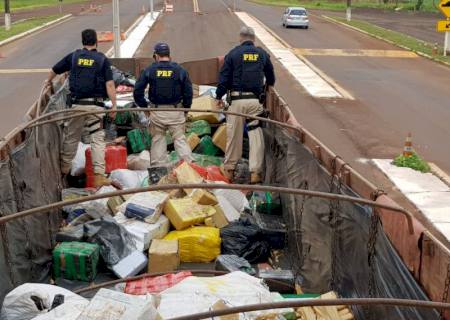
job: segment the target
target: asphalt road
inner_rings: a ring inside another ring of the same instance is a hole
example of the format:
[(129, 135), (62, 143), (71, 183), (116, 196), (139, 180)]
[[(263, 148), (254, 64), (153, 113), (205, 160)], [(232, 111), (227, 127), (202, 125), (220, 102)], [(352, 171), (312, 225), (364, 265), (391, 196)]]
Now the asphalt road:
[[(46, 77), (46, 72), (35, 72), (29, 69), (50, 68), (60, 59), (69, 52), (81, 47), (81, 30), (88, 28), (93, 28), (99, 31), (112, 31), (112, 8), (110, 4), (105, 4), (101, 13), (97, 14), (91, 13), (77, 15), (63, 23), (27, 37), (0, 48), (0, 53), (5, 57), (0, 59), (0, 137), (2, 137), (21, 122), (25, 113), (38, 96), (43, 82)], [(138, 17), (142, 12), (142, 6), (148, 4), (148, 0), (120, 0), (121, 29), (126, 30)], [(99, 45), (100, 50), (107, 51), (112, 43)], [(11, 71), (11, 69), (20, 69), (11, 74), (4, 74), (5, 70)], [(160, 8), (160, 1), (154, 1), (159, 3), (156, 8)]]

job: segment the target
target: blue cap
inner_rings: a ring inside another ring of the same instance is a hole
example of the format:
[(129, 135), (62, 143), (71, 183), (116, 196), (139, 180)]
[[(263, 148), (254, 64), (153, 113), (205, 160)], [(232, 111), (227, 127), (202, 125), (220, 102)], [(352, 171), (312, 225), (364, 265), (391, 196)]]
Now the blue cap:
[(170, 53), (170, 49), (168, 44), (166, 43), (157, 43), (154, 48), (154, 53), (159, 55), (163, 54), (165, 55), (169, 55)]

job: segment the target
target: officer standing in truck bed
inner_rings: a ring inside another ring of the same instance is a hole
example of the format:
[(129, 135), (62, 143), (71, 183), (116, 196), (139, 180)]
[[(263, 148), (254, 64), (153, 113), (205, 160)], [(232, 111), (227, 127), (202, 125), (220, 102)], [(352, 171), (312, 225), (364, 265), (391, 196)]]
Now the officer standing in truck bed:
[[(156, 62), (145, 70), (135, 85), (134, 98), (137, 105), (142, 108), (148, 108), (148, 103), (145, 98), (145, 89), (149, 86), (149, 96), (150, 106), (156, 108), (190, 108), (192, 103), (193, 94), (192, 85), (186, 70), (176, 63), (171, 61), (169, 46), (165, 43), (157, 43), (154, 48), (154, 52), (153, 56)], [(166, 130), (168, 130), (174, 141), (174, 147), (180, 157), (188, 162), (193, 162), (192, 153), (185, 136), (185, 115), (184, 111), (177, 112), (171, 111), (157, 111), (151, 112), (150, 119), (150, 133), (152, 136), (152, 143), (150, 155), (151, 159), (151, 166), (161, 166), (167, 163), (167, 153)]]
[[(231, 96), (231, 103), (229, 111), (242, 113), (253, 116), (262, 116), (264, 112), (263, 103), (266, 88), (275, 84), (275, 76), (269, 54), (261, 48), (254, 46), (255, 32), (251, 27), (242, 27), (240, 31), (240, 45), (231, 50), (225, 57), (223, 66), (220, 72), (219, 83), (216, 93), (216, 104), (218, 108), (223, 107), (222, 98), (228, 91)], [(240, 116), (228, 115), (227, 120), (227, 141), (224, 165), (224, 172), (228, 178), (233, 179), (236, 164), (242, 156), (242, 151), (244, 127), (244, 123), (247, 122), (250, 149), (249, 158), (249, 164), (251, 175), (251, 183), (261, 183), (264, 157), (264, 145), (262, 129), (258, 120), (246, 119)]]
[[(109, 97), (112, 103), (112, 109), (116, 110), (116, 92), (110, 62), (104, 54), (97, 51), (97, 35), (95, 30), (87, 29), (82, 32), (82, 40), (83, 48), (67, 55), (53, 67), (45, 83), (51, 86), (56, 75), (70, 72), (69, 77), (70, 95), (67, 102), (72, 109), (83, 111), (89, 111), (104, 110), (104, 99)], [(103, 114), (71, 118), (65, 128), (64, 140), (61, 152), (61, 171), (64, 176), (70, 173), (72, 161), (76, 154), (79, 142), (84, 132), (89, 133), (92, 152), (92, 158), (95, 177), (94, 183), (96, 187), (112, 184), (110, 180), (105, 177), (105, 134), (103, 128)], [(111, 119), (116, 115), (110, 112)]]

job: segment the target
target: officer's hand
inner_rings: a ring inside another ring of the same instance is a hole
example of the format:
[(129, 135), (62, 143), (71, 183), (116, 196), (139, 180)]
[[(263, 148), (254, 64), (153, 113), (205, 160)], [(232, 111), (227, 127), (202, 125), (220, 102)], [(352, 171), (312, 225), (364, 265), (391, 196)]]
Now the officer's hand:
[[(110, 111), (109, 116), (112, 120), (115, 120), (116, 114), (116, 112), (111, 112)], [(114, 111), (117, 109), (114, 105), (111, 110), (115, 110)]]
[(215, 103), (215, 107), (218, 111), (219, 110), (224, 108), (224, 104), (223, 100), (219, 99), (221, 100), (216, 100)]
[(47, 78), (44, 82), (44, 86), (45, 88), (49, 87), (49, 88), (53, 89), (53, 84), (51, 80), (50, 82)]

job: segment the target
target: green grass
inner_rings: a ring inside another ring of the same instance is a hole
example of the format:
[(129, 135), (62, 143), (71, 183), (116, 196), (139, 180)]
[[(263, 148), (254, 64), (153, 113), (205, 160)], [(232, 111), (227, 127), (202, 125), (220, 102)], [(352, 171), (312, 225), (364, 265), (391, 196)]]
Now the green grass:
[(0, 41), (4, 40), (8, 38), (26, 31), (39, 26), (43, 25), (43, 24), (51, 21), (61, 17), (61, 15), (51, 15), (53, 16), (48, 16), (46, 17), (29, 19), (21, 22), (12, 24), (11, 29), (7, 32), (3, 26), (0, 29)]
[[(300, 6), (309, 9), (316, 9), (336, 11), (344, 11), (346, 8), (346, 1), (344, 0), (337, 1), (323, 0), (249, 0), (253, 2), (266, 5), (279, 6), (285, 7), (292, 6)], [(359, 1), (352, 0), (352, 8), (372, 8), (386, 10), (393, 10), (397, 7), (394, 1), (385, 4), (381, 1), (374, 0), (370, 1), (365, 0)], [(433, 4), (433, 0), (424, 0), (424, 2), (421, 11), (437, 12), (438, 11)], [(416, 2), (414, 1), (399, 1), (399, 7), (403, 10), (414, 10)]]
[[(30, 9), (40, 7), (56, 6), (60, 4), (61, 3), (57, 0), (10, 0), (10, 4), (12, 12), (13, 11), (19, 9)], [(71, 3), (84, 2), (87, 0), (63, 0), (62, 4)], [(0, 0), (0, 11), (4, 11), (4, 1)]]
[(400, 155), (394, 159), (393, 163), (395, 166), (402, 167), (407, 167), (420, 172), (426, 173), (430, 171), (430, 167), (426, 161), (425, 161), (419, 156), (415, 153), (414, 153), (410, 156), (405, 157), (404, 155)]
[(354, 20), (347, 22), (345, 18), (335, 17), (330, 17), (332, 19), (357, 28), (362, 30), (374, 36), (376, 36), (394, 43), (395, 44), (408, 49), (414, 52), (427, 54), (436, 60), (450, 64), (450, 56), (445, 57), (441, 54), (443, 54), (443, 47), (438, 45), (437, 48), (437, 54), (434, 50), (435, 45), (430, 43), (425, 42), (411, 36), (398, 32), (386, 29), (379, 27), (367, 22), (358, 20)]

